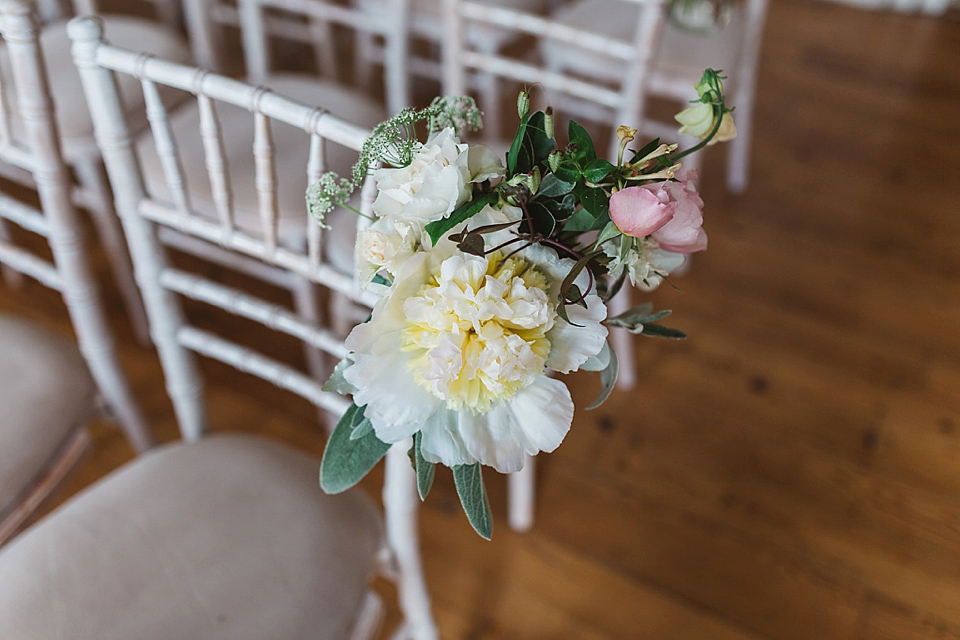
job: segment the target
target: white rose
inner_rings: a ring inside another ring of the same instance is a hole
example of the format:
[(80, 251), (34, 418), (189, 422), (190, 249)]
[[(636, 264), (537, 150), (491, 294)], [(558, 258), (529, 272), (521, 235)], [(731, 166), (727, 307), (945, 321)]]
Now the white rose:
[(413, 255), (417, 245), (418, 233), (406, 225), (381, 218), (368, 227), (362, 229), (357, 233), (356, 248), (360, 273), (362, 282), (369, 282), (378, 271), (384, 269), (392, 275), (396, 274), (404, 261)]
[[(714, 109), (713, 105), (705, 103), (699, 103), (676, 114), (675, 119), (682, 125), (677, 133), (691, 135), (701, 139), (706, 138), (714, 128), (715, 124)], [(727, 112), (723, 114), (717, 134), (709, 141), (708, 146), (716, 143), (730, 140), (736, 137), (736, 130), (731, 113)]]
[(502, 174), (502, 168), (494, 155), (484, 147), (471, 147), (459, 141), (451, 127), (431, 135), (417, 151), (410, 164), (406, 167), (381, 169), (374, 173), (379, 193), (372, 207), (376, 216), (404, 222), (420, 229), (428, 223), (443, 218), (470, 199), (473, 182), (485, 180)]

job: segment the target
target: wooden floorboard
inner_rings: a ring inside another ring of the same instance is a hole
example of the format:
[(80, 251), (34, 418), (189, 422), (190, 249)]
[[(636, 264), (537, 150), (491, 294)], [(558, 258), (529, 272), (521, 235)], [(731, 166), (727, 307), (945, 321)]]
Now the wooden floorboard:
[[(489, 544), (474, 536), (460, 511), (449, 473), (441, 473), (421, 516), (426, 572), (444, 637), (477, 640), (573, 639), (582, 640), (889, 640), (960, 638), (960, 22), (957, 11), (940, 20), (803, 0), (773, 0), (761, 57), (750, 187), (741, 197), (726, 193), (721, 148), (712, 149), (702, 173), (710, 251), (695, 257), (690, 274), (677, 280), (682, 292), (663, 287), (650, 298), (692, 337), (683, 343), (636, 340), (639, 384), (594, 412), (580, 411), (566, 442), (538, 466), (538, 515), (534, 531), (521, 535), (506, 530), (504, 480), (488, 479), (497, 526)], [(302, 400), (214, 365), (205, 365), (214, 429), (258, 432), (320, 455), (324, 438), (314, 409)], [(121, 313), (113, 314), (123, 357), (145, 411), (164, 442), (176, 438), (176, 427), (154, 353), (134, 345)], [(62, 501), (133, 456), (120, 434), (102, 420), (93, 426), (96, 445), (59, 496)], [(58, 297), (29, 283), (20, 293), (0, 289), (0, 307), (70, 331)], [(577, 375), (569, 381), (580, 407), (599, 390), (595, 378)], [(397, 608), (389, 587), (381, 584), (394, 621)], [(283, 342), (275, 348), (294, 361), (301, 355)], [(379, 471), (362, 484), (376, 493)]]

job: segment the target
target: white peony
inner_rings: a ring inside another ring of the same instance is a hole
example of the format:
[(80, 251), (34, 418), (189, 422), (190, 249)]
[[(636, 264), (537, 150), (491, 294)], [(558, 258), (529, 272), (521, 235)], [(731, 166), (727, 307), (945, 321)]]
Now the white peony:
[[(377, 303), (370, 321), (355, 328), (346, 341), (353, 362), (344, 369), (344, 378), (357, 389), (353, 401), (364, 409), (379, 439), (394, 444), (422, 430), (421, 451), (428, 461), (453, 466), (479, 462), (506, 473), (521, 469), (525, 454), (555, 450), (571, 426), (574, 406), (565, 384), (548, 376), (548, 371), (573, 372), (604, 347), (607, 330), (602, 324), (607, 311), (596, 294), (586, 296), (586, 307), (568, 305), (569, 324), (555, 312), (561, 283), (574, 261), (559, 258), (553, 250), (535, 244), (508, 258), (500, 251), (482, 257), (462, 253), (447, 239), (434, 248), (413, 254), (400, 269), (387, 296)], [(583, 291), (588, 284), (585, 272), (576, 283)]]
[(485, 147), (468, 145), (459, 141), (451, 127), (432, 134), (420, 147), (407, 167), (379, 169), (374, 173), (379, 193), (373, 205), (373, 212), (378, 217), (406, 223), (412, 228), (422, 229), (427, 223), (443, 218), (470, 199), (473, 183), (503, 175), (503, 169), (495, 155)]

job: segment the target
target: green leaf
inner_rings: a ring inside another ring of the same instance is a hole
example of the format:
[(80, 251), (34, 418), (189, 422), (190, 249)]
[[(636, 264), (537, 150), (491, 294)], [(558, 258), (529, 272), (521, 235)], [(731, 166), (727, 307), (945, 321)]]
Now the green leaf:
[[(609, 212), (609, 197), (603, 189), (598, 187), (590, 188), (586, 187), (578, 190), (578, 194), (582, 205), (587, 210), (597, 219), (608, 216)], [(607, 220), (605, 220), (604, 225), (606, 224)]]
[(564, 225), (564, 232), (585, 232), (593, 229), (598, 219), (586, 209), (580, 209), (568, 218)]
[(581, 169), (572, 161), (565, 158), (553, 173), (561, 181), (575, 183), (579, 181), (582, 176)]
[(543, 235), (548, 236), (553, 233), (556, 226), (556, 220), (552, 213), (544, 203), (537, 201), (527, 203), (527, 210), (533, 221), (535, 230)]
[(580, 162), (582, 167), (597, 158), (592, 139), (583, 127), (571, 120), (568, 126), (568, 140), (570, 144), (575, 146), (572, 156)]
[(357, 484), (386, 453), (390, 445), (379, 440), (372, 429), (362, 437), (351, 441), (350, 436), (361, 423), (369, 422), (363, 415), (364, 409), (352, 403), (338, 423), (328, 441), (322, 458), (320, 472), (320, 485), (327, 494), (341, 493)]
[(600, 373), (602, 389), (598, 398), (590, 405), (586, 407), (588, 410), (596, 408), (602, 405), (606, 400), (614, 389), (618, 377), (619, 367), (616, 351), (608, 346), (609, 354), (609, 361), (606, 367)]
[(354, 426), (349, 437), (351, 441), (361, 439), (369, 433), (373, 431), (372, 422), (368, 419), (365, 418)]
[(453, 472), (456, 489), (462, 506), (470, 524), (479, 535), (487, 540), (491, 539), (493, 526), (491, 510), (483, 482), (480, 463), (469, 465), (458, 465), (453, 467)]
[(603, 180), (615, 167), (612, 163), (602, 158), (595, 158), (586, 165), (583, 171), (583, 175), (585, 179), (592, 183), (597, 183)]
[(567, 182), (557, 177), (555, 173), (548, 173), (541, 182), (540, 187), (537, 193), (538, 197), (552, 198), (561, 196), (567, 194), (572, 191), (575, 185), (575, 181)]
[(687, 334), (677, 329), (665, 327), (661, 325), (653, 324), (643, 324), (641, 335), (652, 337), (656, 337), (674, 339), (683, 339), (687, 338)]
[(338, 393), (342, 395), (351, 395), (356, 392), (356, 388), (343, 377), (343, 371), (354, 362), (347, 356), (342, 359), (335, 367), (329, 379), (325, 382), (321, 388), (324, 391)]
[(427, 461), (423, 456), (421, 450), (422, 432), (418, 431), (413, 438), (414, 460), (417, 477), (417, 486), (419, 495), (421, 500), (425, 500), (432, 486), (435, 474), (435, 464)]
[(499, 194), (495, 191), (491, 191), (466, 203), (458, 208), (447, 217), (430, 223), (425, 227), (434, 245), (438, 242), (441, 237), (451, 229), (466, 220), (470, 218), (481, 210), (488, 204), (494, 204), (499, 198)]
[(527, 126), (529, 119), (529, 115), (525, 115), (521, 119), (510, 148), (506, 157), (506, 177), (509, 178), (515, 174), (518, 160), (525, 135)]
[(544, 111), (538, 111), (531, 115), (526, 128), (523, 149), (517, 165), (517, 171), (526, 173), (531, 171), (537, 166), (545, 163), (549, 155), (555, 148), (555, 142), (553, 138), (547, 135), (545, 119), (546, 117)]

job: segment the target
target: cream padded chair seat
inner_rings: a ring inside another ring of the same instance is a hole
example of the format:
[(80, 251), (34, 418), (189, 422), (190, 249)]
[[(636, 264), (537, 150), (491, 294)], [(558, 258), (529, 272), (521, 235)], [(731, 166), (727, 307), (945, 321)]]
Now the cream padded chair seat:
[[(308, 158), (309, 141), (302, 131), (274, 121), (272, 129), (278, 187), (278, 231), (280, 241), (288, 246), (302, 247), (305, 233), (307, 175), (304, 170)], [(309, 105), (321, 106), (332, 114), (359, 126), (371, 128), (387, 118), (383, 108), (365, 96), (339, 85), (300, 75), (279, 74), (270, 78), (266, 84), (277, 93)], [(191, 206), (199, 213), (217, 219), (199, 131), (199, 111), (195, 101), (171, 114), (171, 127), (178, 149)], [(223, 133), (224, 151), (230, 175), (255, 175), (255, 160), (252, 152), (254, 119), (249, 111), (218, 102), (217, 115)], [(236, 225), (256, 236), (261, 230), (255, 181), (231, 184)], [(150, 195), (162, 200), (170, 200), (170, 192), (150, 134), (146, 133), (138, 140), (137, 150)], [(327, 146), (328, 169), (347, 177), (357, 159), (356, 152), (330, 142)], [(352, 270), (353, 233), (349, 229), (334, 245), (349, 244), (349, 254), (335, 259), (335, 264), (345, 270)], [(347, 220), (347, 227), (354, 223), (354, 216), (345, 212), (337, 218)]]
[[(66, 33), (66, 21), (43, 26), (39, 40), (44, 56), (47, 75), (54, 96), (56, 121), (63, 144), (63, 153), (69, 160), (77, 155), (90, 153), (93, 149), (93, 124), (86, 104), (79, 75), (70, 52), (71, 42)], [(192, 56), (186, 42), (163, 25), (152, 21), (128, 16), (109, 16), (102, 16), (112, 44), (138, 51), (144, 51), (171, 61), (188, 62)], [(138, 79), (121, 73), (117, 78), (125, 106), (131, 110), (143, 104), (142, 92)], [(5, 48), (0, 50), (0, 61), (5, 77), (9, 77), (9, 62)], [(8, 105), (15, 105), (16, 96), (9, 87)], [(15, 116), (13, 124), (18, 129), (20, 124)]]
[(0, 638), (27, 640), (164, 640), (176, 639), (204, 640), (335, 639), (347, 638), (382, 543), (382, 529), (376, 509), (362, 493), (353, 491), (327, 497), (318, 486), (318, 461), (277, 443), (245, 435), (215, 435), (191, 444), (178, 443), (154, 449), (94, 485), (24, 533), (0, 552)]
[[(38, 470), (43, 470), (75, 431), (84, 425), (95, 404), (96, 386), (75, 343), (29, 321), (0, 314), (0, 451), (14, 452), (18, 455), (6, 455), (0, 468), (0, 516), (36, 480)], [(0, 633), (1, 638), (15, 637)]]
[[(730, 71), (735, 68), (744, 31), (745, 11), (735, 8), (729, 24), (719, 31), (708, 35), (695, 34), (683, 31), (667, 22), (653, 67), (650, 88), (656, 94), (675, 95), (676, 76), (698, 80), (703, 70), (708, 67)], [(631, 41), (640, 8), (637, 4), (620, 0), (578, 0), (564, 6), (553, 15), (555, 19), (566, 25), (623, 41)], [(611, 64), (610, 59), (545, 38), (540, 43), (542, 54), (550, 67), (599, 77), (614, 81), (621, 80), (622, 64)], [(692, 87), (685, 81), (679, 85), (685, 93), (675, 97), (685, 100), (695, 96)]]

